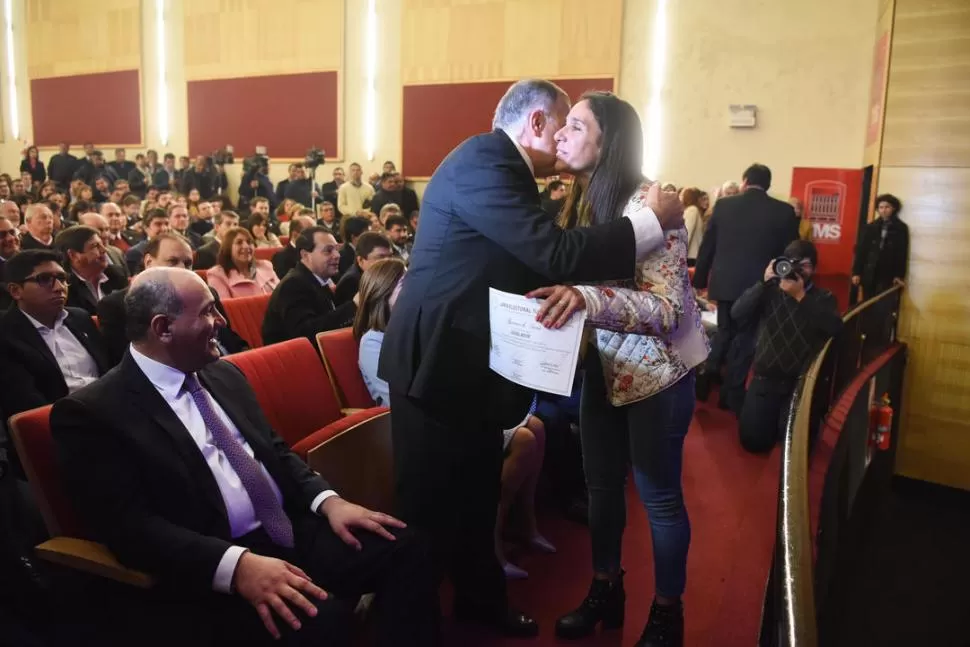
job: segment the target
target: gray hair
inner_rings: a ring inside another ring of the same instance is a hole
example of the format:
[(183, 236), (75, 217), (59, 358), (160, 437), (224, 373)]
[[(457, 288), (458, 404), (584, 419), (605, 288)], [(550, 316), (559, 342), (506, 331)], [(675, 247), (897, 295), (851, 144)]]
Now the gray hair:
[(25, 215), (24, 222), (27, 223), (31, 222), (32, 218), (40, 212), (45, 209), (49, 211), (49, 209), (46, 204), (42, 203), (34, 203), (29, 205), (26, 211)]
[(514, 130), (535, 110), (542, 110), (546, 115), (550, 114), (559, 100), (564, 100), (568, 103), (570, 98), (559, 86), (549, 81), (538, 79), (526, 79), (514, 83), (506, 92), (496, 107), (492, 125), (493, 129)]
[(173, 268), (151, 268), (141, 273), (129, 288), (124, 301), (126, 317), (126, 333), (129, 340), (133, 342), (143, 341), (147, 337), (151, 322), (155, 316), (162, 315), (172, 318), (178, 317), (183, 312), (183, 304), (170, 274)]

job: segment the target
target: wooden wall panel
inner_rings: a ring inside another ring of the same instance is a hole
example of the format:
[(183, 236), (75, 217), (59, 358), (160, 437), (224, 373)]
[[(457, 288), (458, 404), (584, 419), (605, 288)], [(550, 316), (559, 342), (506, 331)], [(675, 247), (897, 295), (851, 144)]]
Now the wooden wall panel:
[(89, 74), (141, 68), (142, 29), (140, 0), (27, 0), (26, 4), (26, 57), (28, 78), (32, 79)]
[[(431, 176), (443, 158), (466, 138), (490, 130), (495, 107), (510, 85), (505, 81), (475, 83), (419, 85), (405, 86), (403, 93), (403, 117), (402, 168), (409, 178)], [(613, 90), (614, 84), (611, 78), (588, 79), (553, 79), (574, 101), (586, 90)], [(457, 111), (454, 106), (462, 106)]]
[(965, 0), (897, 0), (882, 160), (882, 166), (970, 166), (970, 35), (970, 3)]
[(623, 0), (598, 0), (593, 10), (587, 0), (403, 0), (401, 63), (403, 85), (503, 80), (514, 80), (525, 77), (578, 78), (597, 76), (618, 77), (621, 45)]
[(342, 71), (345, 35), (345, 0), (186, 0), (184, 7), (184, 56), (186, 77), (188, 81), (318, 71)]

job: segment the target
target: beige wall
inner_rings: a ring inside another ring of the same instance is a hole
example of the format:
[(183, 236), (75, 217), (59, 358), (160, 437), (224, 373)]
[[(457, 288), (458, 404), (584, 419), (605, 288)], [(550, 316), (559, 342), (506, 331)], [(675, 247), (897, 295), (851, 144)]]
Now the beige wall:
[[(705, 0), (668, 0), (668, 46), (666, 83), (663, 95), (663, 134), (659, 156), (662, 178), (708, 188), (739, 176), (746, 164), (758, 160), (771, 166), (775, 173), (775, 193), (787, 194), (792, 166), (857, 167), (861, 165), (872, 50), (879, 0), (813, 0), (725, 0), (714, 6)], [(361, 161), (366, 171), (378, 170), (383, 159), (401, 160), (401, 100), (402, 66), (414, 81), (422, 68), (410, 47), (402, 54), (402, 36), (414, 11), (452, 11), (453, 1), (377, 0), (379, 15), (377, 54), (378, 143), (373, 162), (366, 160), (363, 137), (365, 0), (345, 0), (342, 100), (343, 162)], [(190, 0), (168, 0), (168, 72), (170, 99), (170, 139), (165, 147), (158, 138), (154, 1), (142, 0), (142, 74), (146, 146), (180, 153), (187, 150), (187, 135), (184, 12)], [(622, 29), (620, 53), (618, 91), (644, 115), (649, 96), (652, 31), (657, 0), (624, 0)], [(560, 29), (538, 44), (558, 44), (550, 72), (569, 76), (568, 50), (560, 45), (578, 26), (563, 18), (587, 11), (585, 0), (505, 0), (502, 24), (554, 22)], [(538, 48), (504, 43), (501, 55), (467, 61), (464, 74), (476, 64), (494, 67), (501, 77), (521, 69), (522, 59), (543, 60)], [(298, 44), (303, 37), (292, 30), (320, 35), (321, 25), (296, 22), (266, 24), (263, 37)], [(0, 72), (6, 139), (0, 146), (0, 169), (16, 168), (21, 145), (10, 142), (5, 67)], [(728, 104), (751, 103), (759, 105), (759, 126), (753, 130), (733, 130), (728, 127)], [(25, 66), (26, 47), (17, 41), (22, 138), (30, 139), (29, 90)], [(23, 23), (25, 0), (13, 0), (15, 25)], [(590, 52), (588, 56), (615, 57), (615, 45)], [(312, 110), (295, 105), (291, 118), (312, 118)], [(439, 60), (424, 67), (426, 73), (442, 74)], [(271, 174), (279, 180), (285, 173), (285, 164), (277, 164)], [(306, 5), (302, 0), (278, 0), (277, 13), (285, 4)], [(463, 5), (495, 5), (478, 1), (458, 3)], [(332, 163), (319, 172), (329, 178)], [(44, 0), (53, 5), (74, 0)], [(608, 33), (601, 40), (612, 43)]]
[(897, 470), (904, 475), (970, 490), (970, 328), (967, 324), (970, 314), (964, 296), (970, 287), (965, 268), (970, 260), (970, 229), (965, 225), (970, 211), (970, 115), (967, 98), (970, 86), (970, 5), (964, 0), (896, 0), (879, 191), (896, 194), (904, 204), (901, 216), (911, 230), (910, 261), (899, 328), (900, 337), (910, 346), (902, 407), (901, 442), (897, 457)]

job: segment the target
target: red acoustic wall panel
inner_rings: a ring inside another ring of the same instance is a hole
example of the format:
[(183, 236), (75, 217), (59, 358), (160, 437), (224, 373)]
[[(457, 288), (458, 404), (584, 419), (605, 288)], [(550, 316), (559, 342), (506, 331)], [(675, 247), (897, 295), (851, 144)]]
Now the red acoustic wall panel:
[(140, 86), (138, 69), (103, 73), (36, 79), (31, 80), (31, 105), (33, 125), (34, 144), (40, 146), (55, 146), (62, 141), (78, 143), (89, 141), (99, 144), (138, 145), (142, 143)]
[[(471, 83), (404, 86), (403, 91), (403, 139), (402, 170), (409, 177), (430, 177), (443, 158), (463, 140), (473, 135), (490, 130), (495, 107), (510, 85), (505, 81)], [(554, 80), (574, 101), (584, 92), (590, 90), (613, 90), (613, 78)]]
[(251, 155), (257, 146), (265, 146), (271, 158), (301, 158), (311, 146), (323, 147), (329, 159), (338, 157), (338, 75), (336, 71), (193, 81), (189, 81), (187, 90), (189, 145), (191, 155), (207, 154), (226, 145), (232, 144), (237, 156)]

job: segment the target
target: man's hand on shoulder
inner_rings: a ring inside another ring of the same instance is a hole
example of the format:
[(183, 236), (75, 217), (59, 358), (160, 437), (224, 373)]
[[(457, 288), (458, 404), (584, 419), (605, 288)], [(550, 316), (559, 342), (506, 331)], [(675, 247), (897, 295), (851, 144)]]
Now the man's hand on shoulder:
[(289, 605), (295, 606), (311, 617), (316, 616), (318, 610), (305, 596), (309, 596), (321, 600), (326, 600), (329, 594), (313, 583), (307, 574), (297, 567), (282, 560), (255, 554), (247, 551), (239, 558), (233, 578), (234, 590), (241, 596), (254, 606), (265, 627), (274, 638), (279, 639), (280, 633), (273, 616), (277, 615), (295, 630), (299, 630), (302, 624)]
[(684, 209), (677, 193), (661, 192), (661, 182), (654, 182), (648, 190), (645, 203), (655, 214), (663, 230), (675, 230), (684, 226)]
[(387, 514), (373, 511), (358, 505), (349, 502), (337, 496), (331, 496), (320, 504), (319, 513), (327, 518), (335, 534), (347, 544), (357, 550), (362, 550), (362, 545), (352, 532), (352, 529), (364, 529), (393, 542), (396, 538), (385, 527), (406, 528), (405, 523)]

